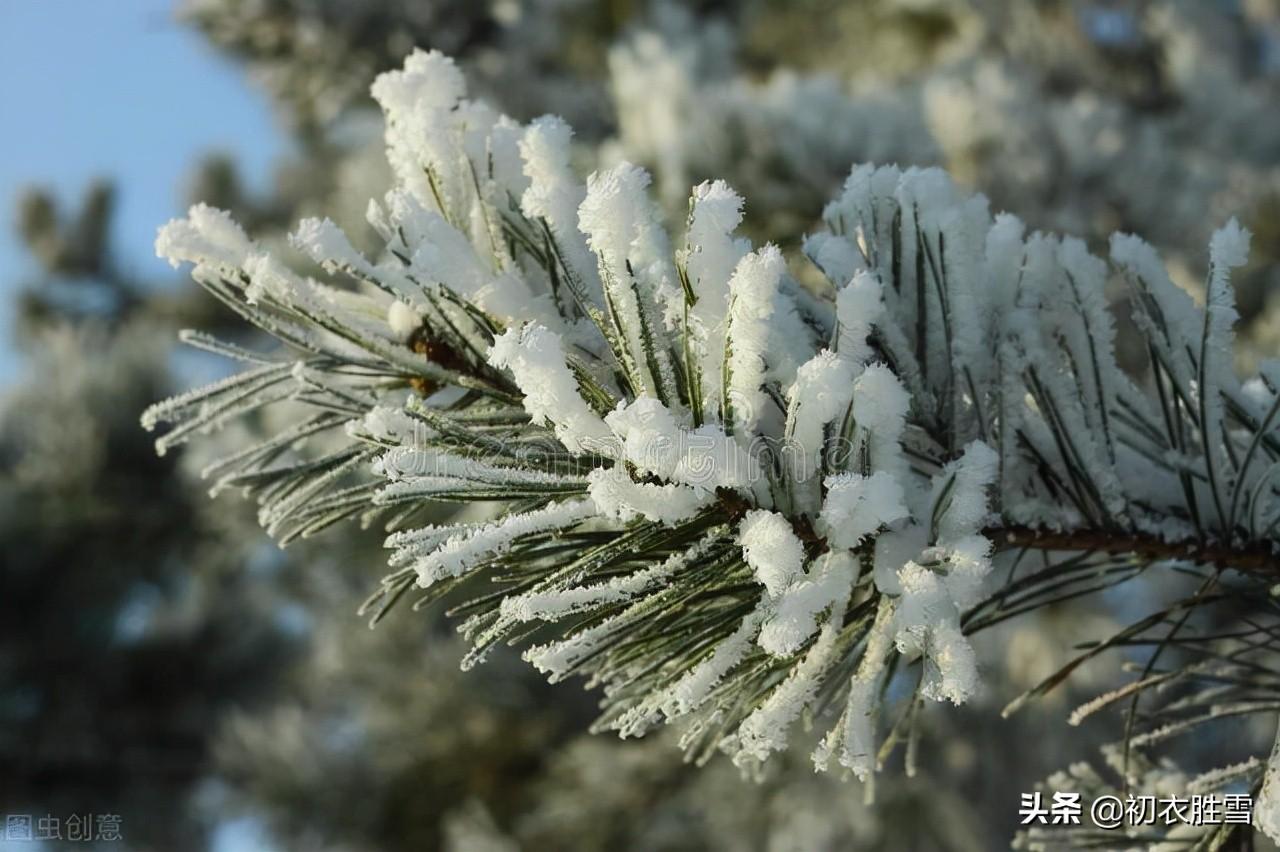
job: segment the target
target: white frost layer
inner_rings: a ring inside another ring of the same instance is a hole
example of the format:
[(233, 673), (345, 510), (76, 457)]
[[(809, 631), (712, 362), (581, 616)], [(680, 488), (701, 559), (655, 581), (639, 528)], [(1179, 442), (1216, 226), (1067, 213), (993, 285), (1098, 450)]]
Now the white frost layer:
[(819, 518), (818, 531), (824, 535), (832, 546), (843, 548), (855, 548), (869, 535), (882, 527), (908, 517), (902, 485), (893, 475), (884, 471), (878, 471), (867, 477), (852, 473), (829, 476), (825, 481), (827, 492)]
[(542, 326), (534, 324), (508, 330), (496, 339), (488, 356), (489, 362), (496, 367), (510, 369), (524, 397), (523, 405), (536, 423), (551, 422), (557, 436), (570, 452), (579, 453), (597, 452), (609, 445), (612, 434), (605, 422), (588, 406), (579, 393), (576, 379), (566, 364), (562, 341), (559, 335)]
[(745, 560), (755, 573), (757, 579), (772, 597), (783, 593), (794, 578), (801, 573), (804, 554), (803, 545), (792, 529), (790, 522), (782, 515), (771, 511), (758, 509), (747, 512), (739, 527), (739, 542), (742, 546)]
[(945, 499), (945, 509), (937, 523), (937, 537), (940, 544), (945, 544), (979, 532), (988, 513), (986, 490), (994, 483), (998, 470), (998, 455), (983, 442), (974, 441), (966, 447), (961, 457), (945, 466), (942, 476), (935, 477), (934, 494), (936, 503), (944, 489), (948, 489)]
[(763, 617), (762, 609), (758, 608), (744, 618), (736, 631), (717, 644), (711, 654), (691, 670), (663, 696), (662, 705), (663, 712), (670, 718), (690, 713), (702, 705), (716, 685), (749, 653)]
[(711, 416), (717, 411), (725, 335), (725, 322), (729, 301), (729, 281), (738, 263), (750, 250), (750, 241), (733, 236), (741, 222), (743, 199), (722, 180), (699, 184), (693, 191), (684, 258), (689, 282), (698, 299), (689, 309), (689, 335), (698, 362), (705, 412)]
[(539, 510), (521, 514), (508, 515), (496, 521), (448, 538), (439, 548), (415, 562), (414, 567), (419, 575), (419, 586), (426, 587), (443, 578), (461, 576), (482, 560), (504, 551), (517, 539), (525, 535), (567, 527), (594, 515), (595, 508), (591, 500), (584, 499), (556, 503)]
[(570, 142), (573, 129), (559, 117), (543, 116), (529, 125), (519, 143), (519, 151), (530, 183), (521, 200), (522, 211), (532, 220), (545, 219), (563, 255), (562, 260), (581, 281), (586, 291), (597, 302), (600, 298), (600, 284), (595, 262), (578, 229), (578, 211), (586, 194), (585, 186), (575, 175), (570, 165)]
[(872, 469), (886, 471), (897, 476), (900, 481), (906, 481), (907, 466), (900, 442), (910, 404), (910, 396), (900, 380), (885, 365), (873, 364), (865, 369), (855, 382), (853, 396), (853, 412), (861, 434), (866, 438)]
[(753, 434), (768, 403), (763, 387), (770, 356), (770, 331), (775, 318), (777, 298), (781, 281), (786, 268), (781, 252), (774, 246), (767, 246), (742, 258), (729, 282), (730, 302), (728, 321), (728, 378), (722, 391), (731, 406), (734, 431), (749, 435)]
[(837, 319), (838, 327), (836, 349), (841, 357), (859, 365), (865, 364), (873, 356), (868, 341), (873, 325), (879, 322), (884, 312), (880, 282), (874, 273), (865, 270), (857, 273), (849, 284), (837, 292)]
[(846, 551), (831, 551), (818, 560), (811, 574), (795, 581), (787, 588), (761, 628), (758, 642), (762, 649), (773, 656), (782, 657), (792, 655), (817, 632), (818, 615), (834, 606), (844, 607), (853, 585), (857, 580), (860, 569), (859, 561)]
[(787, 446), (785, 458), (788, 463), (795, 511), (812, 515), (818, 510), (819, 492), (816, 479), (821, 469), (822, 452), (830, 430), (838, 428), (850, 406), (856, 365), (828, 350), (823, 350), (801, 366), (788, 392), (788, 408), (786, 426)]
[(813, 753), (814, 767), (820, 771), (828, 769), (831, 756), (835, 754), (840, 765), (852, 771), (861, 780), (866, 782), (876, 767), (875, 755), (877, 751), (876, 730), (881, 684), (892, 642), (890, 628), (894, 614), (894, 604), (890, 598), (882, 597), (878, 607), (876, 617), (869, 631), (861, 661), (849, 684), (845, 708), (841, 717)]
[(589, 475), (589, 493), (598, 511), (604, 516), (627, 522), (638, 516), (670, 526), (688, 519), (714, 500), (714, 492), (698, 490), (676, 484), (637, 483), (626, 473), (615, 468), (593, 470)]
[(579, 227), (597, 258), (603, 286), (612, 307), (612, 315), (620, 327), (631, 370), (639, 376), (644, 392), (656, 394), (659, 388), (674, 389), (674, 377), (666, 349), (660, 346), (652, 347), (653, 365), (648, 355), (647, 336), (658, 336), (663, 320), (657, 313), (660, 302), (671, 308), (684, 302), (676, 281), (667, 234), (660, 224), (660, 214), (648, 194), (649, 175), (642, 169), (626, 162), (606, 171), (594, 173), (588, 178), (586, 195), (579, 209)]
[(156, 254), (176, 268), (183, 262), (229, 271), (240, 269), (253, 248), (253, 244), (228, 212), (200, 203), (191, 207), (186, 218), (172, 220), (159, 229), (155, 245)]
[(897, 572), (902, 591), (894, 621), (894, 640), (899, 652), (909, 657), (923, 656), (925, 669), (922, 694), (935, 701), (948, 700), (956, 704), (964, 703), (976, 689), (979, 679), (973, 650), (958, 628), (958, 610), (940, 576), (929, 568), (909, 561)]
[(684, 429), (672, 412), (658, 400), (649, 396), (642, 396), (628, 403), (624, 403), (605, 417), (623, 457), (642, 471), (663, 479), (705, 490), (720, 488), (741, 488), (758, 478), (752, 458), (716, 424), (706, 424), (695, 429)]
[(724, 527), (717, 527), (693, 545), (672, 555), (665, 560), (630, 574), (585, 586), (577, 586), (551, 591), (533, 591), (504, 599), (501, 609), (503, 615), (524, 622), (536, 619), (553, 620), (604, 604), (624, 602), (655, 588), (687, 566), (703, 558), (718, 542), (724, 531)]
[(787, 678), (771, 692), (767, 699), (742, 722), (737, 731), (739, 751), (734, 757), (735, 765), (744, 766), (753, 761), (765, 761), (772, 752), (786, 748), (789, 731), (801, 714), (814, 700), (823, 682), (822, 677), (832, 662), (839, 631), (839, 622), (843, 617), (843, 607), (838, 605), (832, 616), (822, 629), (818, 638), (798, 665), (793, 666)]

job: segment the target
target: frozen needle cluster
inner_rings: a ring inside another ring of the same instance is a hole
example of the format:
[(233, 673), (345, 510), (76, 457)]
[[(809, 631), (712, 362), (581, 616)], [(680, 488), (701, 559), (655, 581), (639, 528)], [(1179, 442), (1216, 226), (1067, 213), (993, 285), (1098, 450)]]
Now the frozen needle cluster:
[[(1242, 384), (1231, 369), (1232, 269), (1244, 262), (1249, 236), (1232, 222), (1212, 240), (1206, 309), (1173, 285), (1153, 250), (1134, 236), (1114, 237), (1109, 263), (1075, 240), (1025, 232), (1021, 222), (957, 191), (943, 172), (857, 166), (797, 258), (739, 236), (743, 199), (721, 181), (694, 186), (684, 235), (667, 233), (642, 170), (625, 163), (582, 180), (570, 169), (570, 128), (552, 116), (521, 125), (466, 97), (462, 75), (444, 55), (418, 52), (374, 83), (398, 186), (367, 210), (385, 250), (367, 258), (329, 221), (301, 222), (293, 242), (327, 278), (303, 276), (253, 242), (226, 214), (200, 205), (162, 229), (156, 247), (233, 310), (286, 344), (268, 355), (191, 334), (189, 342), (246, 362), (238, 376), (153, 406), (144, 425), (171, 424), (160, 450), (272, 405), (291, 411), (290, 425), (208, 468), (214, 482), (255, 496), (265, 525), (285, 542), (351, 517), (387, 524), (392, 572), (368, 604), (376, 618), (409, 593), (427, 602), (450, 596), (477, 663), (497, 643), (524, 643), (526, 659), (556, 680), (580, 674), (603, 690), (601, 726), (632, 736), (677, 720), (696, 759), (723, 749), (746, 769), (784, 748), (801, 718), (828, 720), (813, 760), (867, 777), (883, 760), (879, 720), (893, 705), (911, 723), (921, 701), (965, 702), (980, 685), (969, 633), (1077, 587), (1122, 578), (1169, 559), (1270, 571), (1280, 513), (1275, 480), (1280, 444), (1272, 430), (1280, 402), (1271, 371)], [(1126, 280), (1152, 369), (1144, 387), (1116, 367), (1114, 321), (1102, 291), (1110, 275)], [(1045, 569), (988, 582), (996, 551), (1045, 551)], [(440, 501), (480, 501), (493, 511), (441, 524)], [(802, 287), (792, 274), (807, 262), (820, 273), (821, 287)], [(888, 683), (907, 683), (890, 702)]]

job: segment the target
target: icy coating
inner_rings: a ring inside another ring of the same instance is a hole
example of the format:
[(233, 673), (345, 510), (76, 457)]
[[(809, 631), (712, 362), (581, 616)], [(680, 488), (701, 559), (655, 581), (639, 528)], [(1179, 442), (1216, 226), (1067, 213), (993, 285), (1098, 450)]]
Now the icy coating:
[[(1109, 265), (1076, 240), (1035, 233), (958, 191), (942, 171), (857, 166), (796, 259), (737, 234), (744, 200), (720, 180), (693, 187), (684, 235), (670, 235), (641, 168), (625, 163), (582, 179), (570, 167), (571, 128), (552, 116), (522, 126), (465, 96), (463, 77), (446, 56), (418, 51), (374, 84), (399, 185), (368, 211), (385, 249), (369, 260), (327, 219), (300, 223), (293, 244), (344, 287), (302, 275), (251, 241), (226, 214), (200, 205), (160, 230), (157, 253), (193, 273), (215, 296), (288, 345), (267, 356), (206, 344), (251, 363), (240, 376), (153, 406), (143, 423), (174, 425), (157, 441), (161, 451), (262, 406), (291, 403), (303, 413), (280, 433), (209, 468), (214, 481), (255, 495), (266, 527), (286, 542), (352, 516), (388, 524), (392, 571), (374, 605), (379, 614), (415, 585), (430, 599), (458, 589), (475, 593), (460, 609), (477, 663), (495, 643), (527, 638), (526, 659), (557, 680), (579, 673), (603, 689), (601, 726), (632, 736), (665, 721), (684, 720), (684, 743), (699, 760), (720, 748), (748, 769), (782, 748), (807, 712), (830, 722), (813, 760), (865, 777), (877, 767), (877, 717), (894, 659), (917, 666), (916, 697), (961, 704), (981, 687), (963, 617), (988, 591), (993, 555), (1006, 530), (1066, 532), (1106, 529), (1165, 543), (1211, 539), (1232, 547), (1273, 543), (1280, 504), (1266, 482), (1277, 448), (1259, 438), (1247, 451), (1230, 432), (1271, 422), (1275, 386), (1247, 394), (1231, 369), (1232, 270), (1246, 260), (1249, 235), (1233, 222), (1213, 237), (1207, 313), (1173, 285), (1154, 251), (1132, 235), (1115, 237)], [(1102, 292), (1110, 274), (1126, 279), (1169, 395), (1141, 391), (1115, 364), (1115, 324)], [(497, 505), (488, 519), (425, 524), (423, 513), (444, 499)], [(812, 262), (824, 282), (806, 291), (790, 262)]]

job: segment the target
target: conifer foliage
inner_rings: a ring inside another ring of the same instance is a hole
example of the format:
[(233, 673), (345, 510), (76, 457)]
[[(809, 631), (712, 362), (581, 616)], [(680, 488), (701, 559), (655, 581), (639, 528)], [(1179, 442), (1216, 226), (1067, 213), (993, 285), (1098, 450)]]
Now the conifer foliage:
[[(283, 543), (352, 518), (387, 526), (391, 572), (365, 606), (375, 622), (406, 597), (423, 606), (447, 597), (473, 647), (463, 666), (478, 664), (497, 643), (514, 643), (554, 681), (578, 674), (603, 691), (599, 727), (632, 736), (675, 721), (694, 760), (723, 751), (748, 772), (785, 747), (803, 718), (822, 726), (813, 763), (868, 779), (898, 742), (907, 741), (907, 771), (924, 702), (966, 702), (980, 685), (971, 634), (1039, 606), (1113, 586), (1158, 566), (1203, 578), (1197, 593), (1085, 654), (1124, 642), (1176, 642), (1143, 638), (1194, 611), (1243, 597), (1256, 607), (1258, 643), (1272, 642), (1266, 587), (1277, 566), (1280, 374), (1268, 366), (1246, 383), (1232, 371), (1232, 270), (1245, 262), (1250, 235), (1231, 221), (1211, 240), (1205, 308), (1175, 286), (1154, 251), (1135, 236), (1116, 235), (1104, 260), (1076, 240), (1026, 231), (1020, 221), (958, 191), (942, 171), (857, 166), (795, 258), (737, 235), (745, 201), (719, 180), (693, 187), (683, 233), (671, 234), (648, 191), (649, 175), (626, 162), (581, 180), (570, 165), (571, 128), (552, 116), (521, 125), (466, 97), (460, 71), (442, 54), (418, 52), (374, 83), (398, 186), (367, 210), (386, 251), (367, 258), (329, 220), (303, 220), (292, 241), (325, 275), (307, 278), (253, 242), (225, 213), (200, 205), (160, 230), (156, 249), (234, 311), (285, 344), (265, 354), (189, 333), (188, 342), (245, 362), (235, 377), (155, 405), (143, 417), (163, 450), (267, 407), (284, 411), (278, 433), (208, 467), (215, 489), (238, 488), (258, 501), (263, 525)], [(1141, 380), (1120, 370), (1105, 287), (1112, 278), (1125, 282), (1151, 366)], [(491, 512), (435, 524), (441, 501), (477, 501)], [(1193, 682), (1228, 662), (1210, 660), (1167, 675)], [(1156, 682), (1150, 671), (1115, 701), (1135, 699)], [(1240, 772), (1260, 786), (1264, 760)], [(1056, 685), (1081, 659), (1031, 694)]]

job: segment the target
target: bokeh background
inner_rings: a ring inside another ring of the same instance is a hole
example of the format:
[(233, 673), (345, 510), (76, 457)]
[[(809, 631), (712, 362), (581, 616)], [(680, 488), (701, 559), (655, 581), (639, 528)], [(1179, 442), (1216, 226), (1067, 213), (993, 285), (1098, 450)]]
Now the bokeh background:
[[(63, 841), (0, 840), (0, 849), (93, 848), (66, 838), (73, 815), (119, 815), (123, 840), (97, 844), (113, 850), (730, 849), (986, 850), (1005, 847), (1015, 831), (1018, 795), (1107, 738), (1106, 721), (1069, 730), (1061, 721), (1078, 700), (1113, 682), (1119, 661), (1094, 667), (1032, 712), (1001, 722), (995, 710), (1136, 608), (1132, 596), (1087, 609), (1053, 608), (980, 638), (988, 681), (982, 700), (960, 712), (932, 711), (916, 779), (891, 770), (878, 781), (873, 809), (862, 787), (785, 760), (760, 784), (744, 782), (726, 761), (687, 767), (669, 737), (629, 743), (588, 734), (593, 699), (574, 684), (551, 688), (517, 659), (499, 655), (477, 672), (459, 673), (460, 645), (439, 613), (400, 613), (371, 632), (354, 611), (382, 574), (379, 534), (347, 527), (281, 552), (257, 529), (252, 508), (231, 495), (207, 499), (198, 451), (158, 458), (137, 419), (144, 405), (230, 367), (175, 345), (177, 329), (198, 328), (237, 338), (251, 334), (151, 252), (156, 227), (197, 199), (229, 209), (262, 240), (279, 244), (297, 218), (326, 214), (359, 235), (365, 203), (389, 185), (368, 83), (418, 45), (456, 56), (475, 91), (520, 120), (555, 111), (574, 123), (581, 169), (628, 159), (646, 165), (672, 222), (681, 222), (691, 184), (723, 176), (746, 196), (749, 232), (794, 250), (854, 162), (938, 165), (1034, 226), (1077, 233), (1099, 249), (1113, 229), (1142, 233), (1169, 257), (1175, 278), (1198, 296), (1208, 235), (1234, 213), (1254, 232), (1254, 260), (1239, 278), (1243, 366), (1280, 353), (1280, 9), (1274, 0), (774, 0), (677, 2), (606, 0), (0, 0), (0, 323), (0, 814), (59, 818)], [(234, 431), (210, 443), (235, 446)]]

